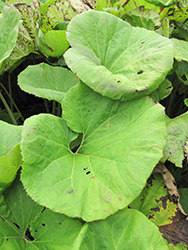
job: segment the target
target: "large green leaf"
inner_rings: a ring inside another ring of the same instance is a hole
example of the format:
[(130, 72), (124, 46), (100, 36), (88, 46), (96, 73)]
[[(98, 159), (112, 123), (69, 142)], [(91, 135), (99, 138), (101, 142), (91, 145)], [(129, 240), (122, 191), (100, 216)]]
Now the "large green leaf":
[(18, 83), (21, 88), (22, 89), (27, 92), (31, 94), (33, 94), (39, 97), (45, 98), (49, 100), (57, 100), (55, 101), (60, 102), (64, 99), (65, 94), (72, 86), (76, 85), (79, 81), (79, 79), (70, 71), (64, 68), (60, 67), (53, 67), (47, 64), (43, 63), (42, 64), (33, 66), (29, 66), (22, 72), (21, 73), (18, 78)]
[(167, 250), (168, 248), (157, 227), (151, 222), (141, 213), (138, 211), (130, 209), (125, 209), (120, 211), (103, 221), (100, 221), (89, 223), (87, 234), (85, 234), (85, 237), (80, 248), (82, 250), (97, 250), (101, 249), (116, 250), (131, 250), (135, 249), (142, 250)]
[(21, 165), (22, 161), (22, 158), (20, 152), (20, 146), (21, 134), (22, 126), (17, 126), (9, 124), (3, 121), (0, 121), (0, 139), (1, 137), (0, 144), (0, 192), (2, 192), (14, 179), (18, 170)]
[(182, 161), (184, 160), (185, 156), (185, 148), (188, 132), (188, 112), (185, 113), (177, 117), (172, 119), (167, 122), (167, 131), (166, 146), (165, 146), (163, 154), (164, 154), (163, 161), (168, 160), (175, 164), (178, 167), (182, 167)]
[(86, 84), (97, 92), (116, 100), (132, 100), (149, 94), (159, 86), (169, 71), (172, 67), (173, 59), (173, 47), (170, 40), (154, 32), (138, 27), (133, 27), (126, 22), (110, 14), (91, 10), (78, 15), (72, 19), (67, 28), (67, 39), (72, 47), (64, 55), (66, 63), (77, 76)]
[(4, 60), (8, 57), (9, 57), (15, 45), (17, 39), (20, 23), (21, 25), (21, 16), (19, 12), (13, 7), (4, 6), (3, 13), (3, 17), (0, 17), (0, 28), (1, 32), (0, 41), (0, 67), (3, 60)]
[(24, 124), (21, 147), (24, 163), (21, 177), (24, 185), (29, 195), (40, 204), (50, 208), (54, 211), (66, 214), (71, 217), (80, 217), (87, 221), (91, 221), (104, 218), (127, 206), (138, 194), (144, 186), (147, 179), (162, 155), (162, 150), (164, 146), (165, 142), (164, 138), (166, 134), (165, 118), (163, 108), (160, 104), (157, 104), (149, 98), (143, 98), (130, 102), (122, 102), (103, 97), (92, 90), (83, 84), (80, 84), (70, 89), (66, 95), (63, 104), (63, 116), (70, 128), (74, 131), (80, 134), (80, 146), (76, 142), (77, 147), (72, 151), (70, 150), (73, 140), (77, 138), (78, 134), (73, 133), (67, 127), (63, 119), (47, 114), (43, 114), (29, 118)]
[(81, 222), (77, 220), (74, 220), (63, 215), (58, 214), (46, 209), (46, 210), (33, 201), (26, 193), (18, 177), (3, 196), (4, 200), (1, 199), (0, 206), (0, 248), (3, 249), (13, 250), (17, 249), (21, 250), (42, 249), (50, 249), (57, 250), (61, 249), (66, 250), (78, 249), (84, 235), (87, 229), (87, 224), (83, 227)]

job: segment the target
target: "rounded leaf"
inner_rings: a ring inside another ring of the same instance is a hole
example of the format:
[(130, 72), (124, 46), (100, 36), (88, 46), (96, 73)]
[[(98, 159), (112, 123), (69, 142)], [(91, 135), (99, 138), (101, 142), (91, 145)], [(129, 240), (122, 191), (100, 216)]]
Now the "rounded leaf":
[[(40, 204), (52, 209), (53, 211), (63, 213), (71, 217), (80, 217), (87, 221), (103, 219), (121, 209), (125, 207), (136, 198), (144, 186), (147, 179), (162, 156), (163, 148), (165, 144), (166, 128), (164, 111), (161, 105), (146, 97), (130, 102), (122, 102), (103, 97), (83, 84), (79, 84), (69, 90), (63, 102), (63, 117), (67, 122), (67, 124), (75, 133), (68, 129), (64, 120), (60, 118), (47, 114), (43, 114), (29, 118), (25, 121), (22, 136), (21, 148), (24, 162), (23, 166), (21, 179), (29, 195)], [(81, 142), (71, 152), (70, 145), (77, 137), (77, 133), (81, 134)]]
[(95, 11), (91, 10), (76, 16), (72, 19), (67, 28), (67, 39), (72, 47), (64, 54), (65, 60), (69, 68), (86, 84), (97, 92), (116, 100), (132, 100), (149, 94), (157, 88), (165, 78), (165, 77), (172, 67), (173, 61), (173, 49), (172, 42), (167, 38), (163, 37), (156, 33), (139, 27), (133, 27), (126, 22), (108, 13)]
[(24, 71), (22, 71), (18, 77), (18, 84), (22, 90), (23, 90), (31, 94), (33, 94), (39, 97), (45, 98), (49, 100), (57, 100), (55, 101), (60, 102), (64, 99), (65, 94), (69, 89), (70, 88), (75, 85), (79, 82), (79, 79), (70, 71), (64, 68), (60, 67), (54, 67), (44, 63), (42, 63), (38, 65), (31, 65), (27, 67)]

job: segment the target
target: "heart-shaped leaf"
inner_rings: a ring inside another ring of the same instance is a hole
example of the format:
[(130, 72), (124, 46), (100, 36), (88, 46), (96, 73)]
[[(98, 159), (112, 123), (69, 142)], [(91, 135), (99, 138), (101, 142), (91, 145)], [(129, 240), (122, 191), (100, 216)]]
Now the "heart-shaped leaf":
[(22, 90), (23, 90), (31, 94), (33, 94), (39, 97), (45, 98), (49, 100), (57, 100), (55, 101), (60, 102), (64, 99), (65, 94), (72, 86), (76, 85), (79, 81), (79, 79), (70, 71), (64, 68), (60, 67), (53, 67), (47, 64), (43, 63), (41, 63), (43, 64), (31, 66), (33, 65), (28, 66), (23, 72), (22, 71), (18, 78), (18, 83)]
[(83, 84), (80, 84), (70, 89), (66, 95), (63, 104), (63, 116), (70, 128), (81, 135), (81, 142), (74, 150), (70, 150), (70, 144), (79, 136), (68, 129), (63, 119), (47, 114), (43, 114), (31, 117), (24, 124), (21, 146), (24, 163), (21, 178), (28, 193), (33, 199), (57, 212), (64, 213), (71, 217), (80, 217), (87, 221), (91, 221), (104, 218), (127, 206), (140, 193), (153, 169), (162, 156), (162, 151), (165, 144), (164, 138), (166, 133), (165, 117), (163, 107), (150, 99), (145, 97), (131, 102), (122, 102), (103, 97)]
[(149, 94), (157, 88), (165, 78), (167, 74), (172, 67), (173, 59), (173, 49), (172, 42), (168, 39), (154, 32), (138, 27), (133, 27), (126, 22), (108, 13), (100, 12), (91, 10), (76, 16), (72, 19), (67, 28), (67, 39), (72, 47), (64, 55), (66, 63), (77, 76), (86, 84), (97, 92), (116, 100), (132, 100)]

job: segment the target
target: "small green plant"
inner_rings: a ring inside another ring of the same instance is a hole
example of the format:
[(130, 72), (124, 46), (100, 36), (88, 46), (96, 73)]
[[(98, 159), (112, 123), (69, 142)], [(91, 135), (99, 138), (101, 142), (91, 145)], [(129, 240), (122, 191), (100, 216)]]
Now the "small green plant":
[[(182, 3), (180, 12), (172, 1), (165, 2), (159, 1), (128, 1), (112, 2), (98, 1), (91, 11), (82, 1), (77, 1), (83, 13), (79, 14), (68, 1), (47, 2), (41, 5), (34, 1), (30, 5), (25, 3), (9, 6), (5, 5), (0, 22), (1, 26), (8, 25), (3, 35), (4, 40), (0, 41), (4, 47), (0, 60), (1, 74), (8, 69), (11, 73), (31, 51), (43, 57), (45, 62), (29, 66), (18, 75), (18, 84), (22, 90), (39, 97), (58, 102), (62, 109), (61, 117), (50, 114), (40, 114), (29, 117), (21, 126), (11, 125), (1, 120), (1, 141), (0, 168), (1, 173), (0, 186), (2, 195), (0, 201), (0, 244), (2, 249), (97, 249), (165, 249), (185, 249), (185, 245), (181, 244), (176, 247), (166, 243), (157, 228), (171, 223), (178, 210), (179, 200), (175, 202), (170, 200), (166, 187), (161, 176), (157, 174), (150, 176), (158, 163), (169, 161), (180, 167), (187, 154), (188, 112), (171, 119), (165, 112), (165, 107), (158, 102), (169, 96), (174, 86), (170, 76), (175, 75), (186, 87), (187, 81), (187, 72), (186, 67), (188, 59), (187, 42), (176, 38), (186, 30), (185, 24), (175, 32), (174, 27), (182, 24), (177, 12), (185, 13), (186, 8)], [(57, 13), (67, 8), (70, 12), (64, 12), (63, 16)], [(5, 39), (10, 32), (11, 36), (10, 42)], [(181, 191), (186, 198), (187, 189)], [(23, 53), (20, 45), (24, 46)]]

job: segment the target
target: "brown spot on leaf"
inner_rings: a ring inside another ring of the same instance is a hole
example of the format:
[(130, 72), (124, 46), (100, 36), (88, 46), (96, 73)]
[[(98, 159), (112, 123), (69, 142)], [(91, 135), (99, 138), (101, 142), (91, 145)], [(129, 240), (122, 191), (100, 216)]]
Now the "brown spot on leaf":
[(31, 131), (35, 131), (37, 129), (34, 127), (29, 130)]
[(50, 48), (50, 50), (53, 54), (54, 50), (52, 48), (47, 45), (43, 43), (43, 45), (47, 47), (49, 50)]
[(69, 194), (74, 193), (74, 190), (70, 190), (66, 192)]

